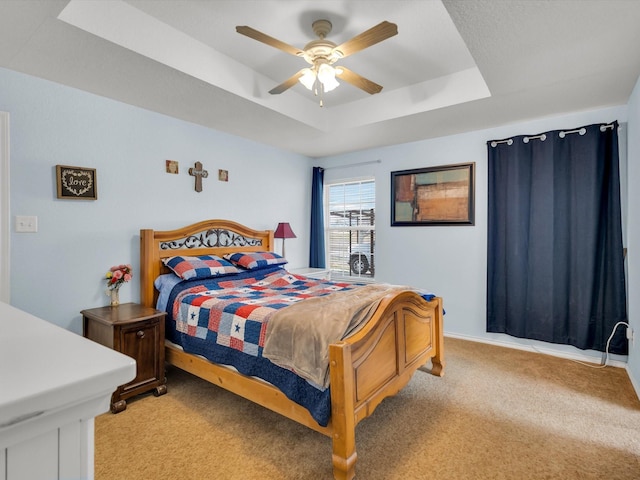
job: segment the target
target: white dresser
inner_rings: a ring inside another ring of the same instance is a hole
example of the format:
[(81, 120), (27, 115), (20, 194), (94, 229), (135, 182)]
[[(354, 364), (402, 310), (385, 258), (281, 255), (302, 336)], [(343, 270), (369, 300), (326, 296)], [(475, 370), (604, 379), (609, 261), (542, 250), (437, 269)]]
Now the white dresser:
[(136, 374), (136, 365), (133, 359), (8, 305), (0, 301), (0, 480), (92, 479), (94, 475), (94, 417), (109, 410), (111, 395), (117, 387), (133, 379)]

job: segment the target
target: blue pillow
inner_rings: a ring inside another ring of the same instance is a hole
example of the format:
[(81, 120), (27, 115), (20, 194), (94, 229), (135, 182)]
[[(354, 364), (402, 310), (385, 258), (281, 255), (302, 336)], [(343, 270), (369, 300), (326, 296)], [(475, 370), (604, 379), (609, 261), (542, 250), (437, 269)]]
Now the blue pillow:
[(218, 276), (239, 273), (239, 270), (229, 262), (219, 257), (212, 255), (203, 255), (198, 257), (180, 256), (170, 257), (163, 260), (163, 263), (179, 277), (185, 280), (196, 279), (203, 279)]

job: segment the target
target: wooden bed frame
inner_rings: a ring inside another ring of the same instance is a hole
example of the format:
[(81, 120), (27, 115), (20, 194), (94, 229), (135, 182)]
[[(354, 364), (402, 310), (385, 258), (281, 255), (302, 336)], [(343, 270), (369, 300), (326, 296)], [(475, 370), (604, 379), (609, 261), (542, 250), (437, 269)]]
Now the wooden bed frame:
[[(225, 366), (215, 364), (199, 356), (189, 354), (171, 344), (166, 344), (166, 361), (171, 364), (250, 400), (330, 437), (333, 445), (332, 459), (334, 476), (336, 480), (350, 480), (354, 478), (356, 461), (355, 426), (374, 411), (384, 398), (394, 395), (406, 385), (415, 371), (431, 359), (431, 374), (443, 376), (443, 312), (442, 299), (438, 297), (428, 302), (414, 292), (405, 291), (398, 294), (385, 296), (371, 320), (354, 335), (330, 345), (331, 418), (327, 427), (320, 426), (306, 409), (290, 400), (278, 389), (263, 381), (243, 375)], [(141, 230), (141, 255), (140, 259), (141, 299), (143, 305), (155, 307), (158, 293), (153, 286), (157, 276), (168, 271), (162, 262), (163, 258), (179, 255), (223, 254), (238, 251), (274, 251), (274, 239), (272, 230), (257, 231), (228, 220), (208, 220), (170, 231)]]

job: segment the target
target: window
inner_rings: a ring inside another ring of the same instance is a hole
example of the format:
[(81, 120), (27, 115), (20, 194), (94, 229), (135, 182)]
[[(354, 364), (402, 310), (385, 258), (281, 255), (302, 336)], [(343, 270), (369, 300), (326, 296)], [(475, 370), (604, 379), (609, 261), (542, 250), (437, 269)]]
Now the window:
[(373, 279), (375, 271), (375, 182), (371, 179), (367, 180), (330, 184), (325, 187), (325, 209), (327, 221), (326, 226), (326, 241), (328, 256), (328, 264), (333, 278), (341, 278)]

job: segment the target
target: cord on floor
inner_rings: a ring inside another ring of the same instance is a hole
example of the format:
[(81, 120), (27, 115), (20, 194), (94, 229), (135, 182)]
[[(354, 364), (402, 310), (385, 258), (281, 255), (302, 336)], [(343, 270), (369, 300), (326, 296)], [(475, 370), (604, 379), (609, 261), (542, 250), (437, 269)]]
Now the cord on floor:
[[(591, 368), (599, 369), (607, 367), (607, 363), (609, 354), (609, 346), (618, 326), (621, 325), (626, 325), (628, 329), (630, 326), (627, 322), (621, 321), (615, 324), (609, 337), (606, 344), (606, 348), (604, 354), (604, 358), (603, 362), (599, 365), (595, 365), (586, 363), (578, 360), (570, 359), (571, 361), (582, 365)], [(531, 345), (532, 348), (539, 353), (544, 353), (537, 349), (535, 346)]]

